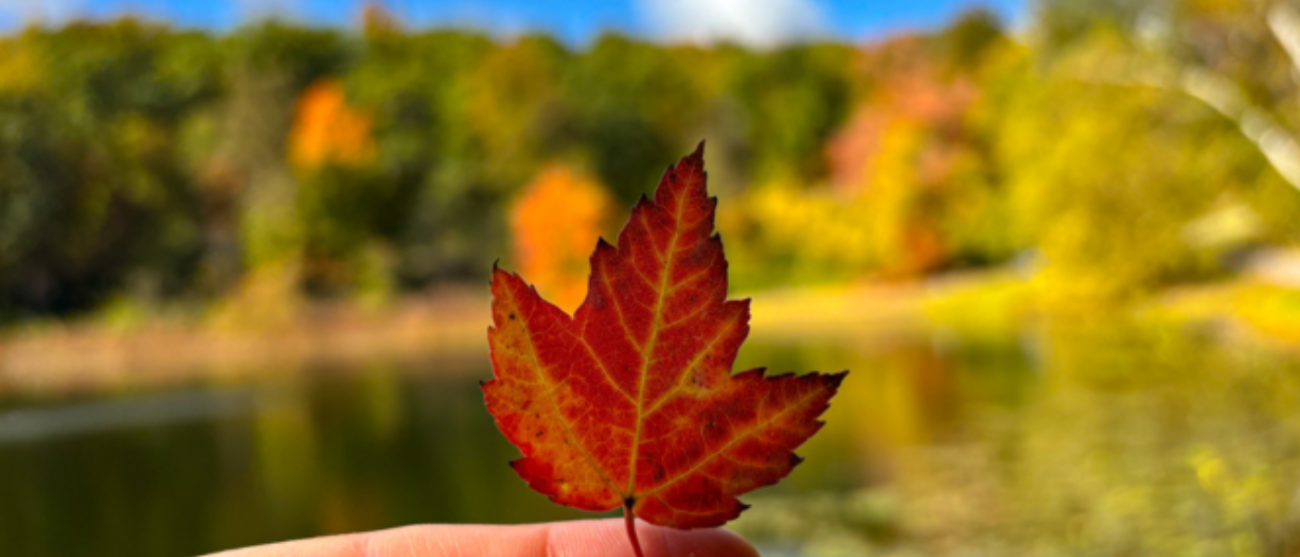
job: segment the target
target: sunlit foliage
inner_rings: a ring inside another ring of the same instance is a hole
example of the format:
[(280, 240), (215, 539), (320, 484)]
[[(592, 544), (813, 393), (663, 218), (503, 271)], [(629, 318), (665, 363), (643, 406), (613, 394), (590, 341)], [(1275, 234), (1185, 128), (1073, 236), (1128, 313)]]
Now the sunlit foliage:
[(374, 159), (375, 149), (371, 136), (371, 121), (369, 116), (349, 106), (343, 89), (337, 82), (323, 81), (312, 85), (303, 92), (297, 103), (293, 128), (290, 133), (289, 159), (297, 166), (308, 169), (314, 169), (326, 164), (334, 164), (344, 166), (362, 166)]
[(859, 277), (910, 278), (959, 266), (1006, 260), (1013, 250), (988, 223), (997, 214), (998, 196), (993, 181), (995, 170), (984, 136), (970, 115), (980, 100), (980, 83), (986, 67), (1010, 47), (998, 28), (979, 12), (962, 20), (949, 31), (933, 37), (905, 36), (869, 47), (856, 58), (858, 99), (852, 114), (822, 143), (827, 171), (815, 182), (776, 178), (746, 193), (745, 205), (725, 216), (723, 224), (743, 245), (735, 253), (767, 271), (762, 275), (773, 283), (801, 283), (843, 280)]
[(586, 279), (590, 269), (588, 258), (599, 237), (611, 229), (615, 208), (610, 196), (602, 186), (589, 176), (567, 166), (553, 166), (545, 169), (522, 191), (511, 207), (510, 224), (518, 271), (526, 274), (544, 296), (566, 311), (571, 312), (580, 304), (587, 291)]
[(735, 45), (663, 45), (610, 33), (579, 49), (539, 34), (500, 40), (464, 30), (407, 30), (381, 11), (368, 11), (357, 34), (267, 21), (219, 36), (130, 20), (27, 29), (0, 42), (0, 320), (88, 311), (110, 299), (215, 301), (246, 287), (244, 280), (265, 266), (292, 270), (291, 291), (315, 297), (350, 297), (362, 291), (411, 292), (440, 282), (483, 280), (494, 259), (521, 243), (510, 213), (522, 190), (556, 160), (584, 170), (623, 208), (649, 189), (675, 155), (706, 139), (715, 191), (729, 201), (720, 217), (737, 284), (746, 287), (921, 278), (966, 268), (1015, 265), (1033, 272), (1050, 297), (1115, 299), (1233, 273), (1241, 256), (1256, 247), (1294, 244), (1300, 212), (1300, 156), (1297, 64), (1279, 38), (1273, 3), (1238, 0), (1048, 0), (1037, 3), (1023, 33), (1010, 33), (989, 13), (974, 11), (935, 32), (898, 35), (865, 45), (807, 43), (754, 52)]

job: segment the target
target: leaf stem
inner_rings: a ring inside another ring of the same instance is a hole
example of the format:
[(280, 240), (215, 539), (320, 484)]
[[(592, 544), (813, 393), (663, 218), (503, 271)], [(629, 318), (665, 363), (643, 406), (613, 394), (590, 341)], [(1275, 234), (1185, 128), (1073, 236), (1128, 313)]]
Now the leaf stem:
[(624, 517), (628, 536), (630, 540), (636, 557), (645, 557), (641, 547), (636, 533), (635, 522), (635, 517), (630, 504), (625, 504), (624, 509)]

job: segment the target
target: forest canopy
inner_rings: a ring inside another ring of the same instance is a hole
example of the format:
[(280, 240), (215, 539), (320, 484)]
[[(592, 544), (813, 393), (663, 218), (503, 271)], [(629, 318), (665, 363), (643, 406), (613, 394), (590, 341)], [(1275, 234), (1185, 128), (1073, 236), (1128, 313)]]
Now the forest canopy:
[(486, 280), (494, 259), (504, 254), (553, 275), (560, 298), (597, 237), (617, 230), (634, 200), (651, 189), (667, 164), (705, 138), (714, 190), (726, 200), (718, 219), (739, 288), (913, 278), (963, 268), (1024, 264), (1065, 292), (1111, 298), (1225, 274), (1243, 250), (1293, 244), (1300, 229), (1300, 114), (1294, 103), (1300, 88), (1300, 18), (1288, 5), (1244, 0), (1142, 2), (1053, 0), (1038, 3), (1028, 29), (1013, 34), (989, 12), (970, 12), (939, 31), (897, 36), (865, 44), (808, 43), (754, 51), (735, 45), (663, 45), (609, 33), (578, 49), (541, 34), (500, 40), (466, 30), (406, 30), (374, 15), (356, 29), (319, 29), (266, 21), (219, 35), (130, 19), (29, 29), (0, 39), (0, 321), (82, 313), (118, 301), (209, 303), (270, 284), (303, 297), (380, 299), (441, 283)]

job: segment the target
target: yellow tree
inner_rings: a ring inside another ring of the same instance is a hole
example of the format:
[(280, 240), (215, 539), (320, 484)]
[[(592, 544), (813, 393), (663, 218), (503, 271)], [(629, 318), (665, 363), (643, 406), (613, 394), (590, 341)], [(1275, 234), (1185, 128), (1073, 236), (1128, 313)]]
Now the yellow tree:
[(929, 271), (948, 263), (956, 246), (945, 228), (956, 198), (962, 197), (961, 190), (973, 158), (965, 122), (968, 111), (979, 95), (978, 88), (969, 75), (946, 75), (927, 48), (924, 37), (904, 36), (883, 44), (867, 53), (870, 80), (876, 84), (874, 93), (866, 98), (845, 128), (828, 144), (832, 186), (840, 193), (865, 200), (862, 222), (872, 229), (877, 257), (886, 275), (911, 276)]

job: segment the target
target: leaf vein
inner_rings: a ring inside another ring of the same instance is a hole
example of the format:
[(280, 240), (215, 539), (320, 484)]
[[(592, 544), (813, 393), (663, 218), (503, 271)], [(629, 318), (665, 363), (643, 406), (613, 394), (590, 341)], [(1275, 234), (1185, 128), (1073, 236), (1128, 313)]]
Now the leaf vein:
[(651, 416), (674, 396), (684, 389), (691, 370), (700, 363), (701, 358), (711, 352), (716, 346), (718, 342), (735, 328), (739, 320), (734, 320), (726, 326), (719, 329), (719, 333), (710, 341), (709, 345), (699, 352), (685, 368), (686, 372), (678, 379), (678, 383), (669, 391), (652, 404), (651, 408), (646, 413), (647, 418)]
[(816, 397), (821, 391), (813, 390), (793, 404), (775, 414), (770, 418), (742, 433), (736, 435), (722, 447), (711, 454), (702, 458), (698, 463), (685, 471), (674, 476), (664, 481), (654, 488), (640, 495), (649, 496), (659, 492), (692, 474), (737, 444), (742, 440), (774, 423), (781, 418)]
[[(546, 392), (546, 397), (551, 403), (554, 411), (573, 445), (597, 474), (606, 487), (616, 493), (618, 492), (603, 469), (591, 455), (575, 433), (571, 424), (564, 415), (559, 403), (554, 395), (558, 390), (558, 385), (555, 385)], [(532, 334), (527, 324), (535, 313), (536, 309), (530, 309), (520, 325), (523, 329), (524, 337), (527, 341), (531, 358), (539, 376), (545, 379), (545, 369), (537, 356), (536, 347), (533, 342)], [(512, 303), (515, 307), (519, 306), (512, 293), (511, 298)]]
[[(663, 264), (654, 315), (654, 324), (651, 335), (643, 352), (643, 360), (640, 372), (640, 385), (638, 390), (636, 420), (636, 427), (630, 452), (629, 483), (626, 493), (630, 495), (635, 492), (637, 465), (639, 458), (641, 432), (645, 421), (644, 406), (646, 383), (651, 360), (662, 324), (664, 300), (673, 264), (673, 259), (665, 259)], [(670, 240), (668, 252), (673, 254), (681, 234), (682, 210), (680, 199), (677, 206), (673, 210), (675, 221)], [(650, 241), (653, 245), (653, 235)]]

